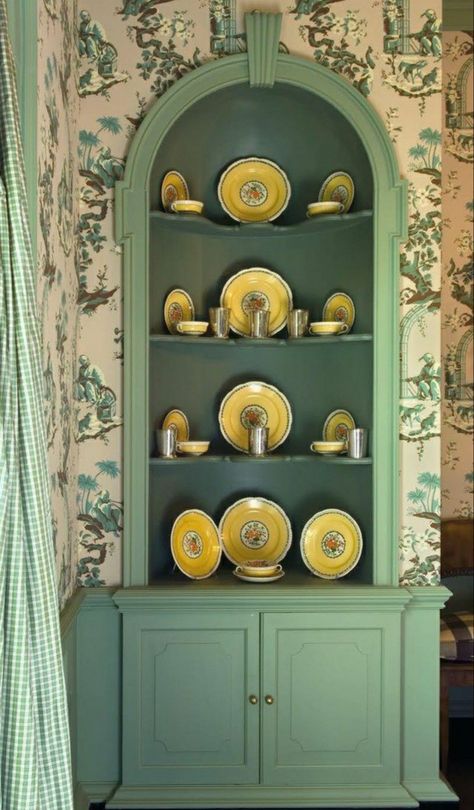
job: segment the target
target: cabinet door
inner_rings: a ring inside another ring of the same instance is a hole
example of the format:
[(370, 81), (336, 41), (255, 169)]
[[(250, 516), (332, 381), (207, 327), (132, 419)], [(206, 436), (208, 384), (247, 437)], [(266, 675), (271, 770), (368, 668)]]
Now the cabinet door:
[(259, 614), (134, 613), (124, 614), (124, 753), (123, 782), (128, 785), (251, 783), (258, 782), (259, 705), (249, 703), (249, 694), (258, 694), (259, 652)]
[[(399, 615), (362, 613), (265, 614), (263, 629), (264, 659), (262, 679), (263, 747), (263, 781), (268, 784), (296, 784), (303, 785), (396, 783), (399, 775), (399, 692), (400, 688)], [(274, 700), (269, 705), (263, 698), (267, 694)]]

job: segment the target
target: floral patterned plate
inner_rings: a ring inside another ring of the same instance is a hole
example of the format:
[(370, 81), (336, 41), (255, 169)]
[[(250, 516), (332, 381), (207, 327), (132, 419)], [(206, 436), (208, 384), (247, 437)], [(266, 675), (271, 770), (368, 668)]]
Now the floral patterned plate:
[(189, 188), (183, 176), (179, 172), (172, 170), (165, 174), (161, 186), (161, 200), (164, 211), (171, 211), (171, 207), (173, 203), (179, 200), (184, 200), (189, 199)]
[(212, 575), (218, 567), (222, 552), (217, 527), (209, 516), (201, 510), (186, 510), (180, 514), (173, 524), (171, 535), (171, 549), (174, 561), (180, 570), (188, 577), (194, 579), (203, 579)]
[(333, 410), (327, 417), (324, 423), (322, 434), (324, 442), (337, 442), (346, 441), (348, 437), (348, 431), (356, 427), (354, 417), (346, 410)]
[(251, 157), (233, 162), (221, 175), (218, 186), (218, 196), (223, 209), (234, 219), (241, 222), (267, 222), (276, 219), (287, 207), (291, 194), (291, 187), (285, 172), (275, 163), (265, 158)]
[(292, 422), (292, 412), (289, 402), (282, 392), (273, 386), (264, 382), (256, 381), (251, 381), (234, 387), (222, 400), (218, 416), (220, 429), (224, 437), (235, 449), (248, 453), (248, 430), (250, 426), (269, 427), (268, 451), (273, 450), (285, 441), (290, 431)]
[(354, 199), (355, 189), (354, 182), (348, 173), (342, 171), (333, 173), (326, 178), (321, 187), (318, 197), (319, 202), (337, 202), (342, 204), (344, 213), (347, 213), (351, 207)]
[(269, 334), (273, 335), (282, 329), (286, 324), (288, 311), (293, 306), (292, 291), (281, 276), (275, 272), (264, 268), (253, 267), (242, 270), (234, 275), (226, 282), (220, 297), (220, 306), (230, 308), (230, 325), (234, 332), (242, 336), (250, 335), (248, 312), (252, 310), (270, 310)]
[(181, 321), (193, 321), (195, 314), (194, 306), (191, 298), (185, 290), (178, 288), (171, 291), (165, 299), (164, 308), (164, 318), (166, 326), (171, 334), (177, 334), (177, 323)]
[(171, 409), (165, 416), (162, 423), (162, 429), (174, 427), (176, 431), (176, 436), (177, 442), (187, 442), (189, 439), (190, 432), (188, 419), (184, 413), (178, 409)]
[(326, 509), (317, 513), (310, 518), (303, 529), (300, 542), (300, 547), (303, 560), (308, 569), (316, 576), (327, 579), (341, 578), (354, 569), (360, 559), (363, 543), (361, 531), (355, 520), (348, 514), (342, 511), (334, 509)]
[(353, 301), (350, 296), (342, 292), (337, 292), (329, 297), (325, 303), (323, 309), (323, 314), (322, 316), (324, 321), (337, 321), (342, 322), (346, 325), (345, 332), (350, 332), (355, 320), (355, 306)]
[[(268, 563), (278, 563), (287, 553), (292, 543), (292, 531), (290, 521), (282, 508), (272, 501), (258, 497), (247, 497), (237, 501), (226, 510), (219, 524), (219, 534), (224, 553), (229, 560), (236, 565), (241, 565), (249, 561), (260, 560), (263, 555)], [(252, 579), (256, 578), (254, 573)]]

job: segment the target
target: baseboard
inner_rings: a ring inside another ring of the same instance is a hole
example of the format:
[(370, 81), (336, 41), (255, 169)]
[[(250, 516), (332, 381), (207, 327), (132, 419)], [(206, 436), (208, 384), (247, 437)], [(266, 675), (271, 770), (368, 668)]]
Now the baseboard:
[(415, 782), (417, 781), (404, 782), (404, 785), (411, 795), (420, 802), (456, 802), (460, 799), (440, 772), (439, 779), (431, 781)]
[(87, 803), (86, 807), (88, 808), (90, 803), (99, 803), (106, 802), (112, 795), (118, 786), (116, 782), (83, 782), (78, 786), (84, 796), (87, 797)]
[(87, 795), (83, 791), (80, 785), (76, 784), (74, 791), (74, 810), (89, 810), (90, 805), (90, 801)]

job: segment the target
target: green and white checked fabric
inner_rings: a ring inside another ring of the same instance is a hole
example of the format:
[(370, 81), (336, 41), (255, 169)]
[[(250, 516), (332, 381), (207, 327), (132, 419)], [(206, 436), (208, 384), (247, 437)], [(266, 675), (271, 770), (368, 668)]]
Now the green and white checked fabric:
[(67, 708), (62, 666), (46, 456), (39, 326), (36, 308), (36, 279), (27, 220), (27, 205), (12, 54), (8, 38), (5, 0), (0, 0), (0, 810), (73, 810)]

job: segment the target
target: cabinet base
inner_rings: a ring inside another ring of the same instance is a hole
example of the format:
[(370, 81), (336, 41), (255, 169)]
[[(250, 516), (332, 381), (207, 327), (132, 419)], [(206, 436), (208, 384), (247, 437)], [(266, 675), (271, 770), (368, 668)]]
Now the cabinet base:
[(120, 787), (106, 805), (107, 810), (117, 809), (126, 810), (133, 808), (143, 810), (158, 810), (162, 808), (188, 810), (194, 808), (260, 808), (264, 807), (279, 808), (321, 808), (325, 807), (346, 808), (367, 807), (386, 808), (419, 807), (418, 801), (402, 786), (354, 785), (355, 786), (313, 787), (276, 787), (254, 786), (212, 787), (208, 786), (170, 787), (151, 786), (147, 787)]
[(440, 773), (439, 779), (429, 781), (415, 781), (403, 782), (404, 786), (410, 794), (420, 802), (456, 802), (460, 799)]

